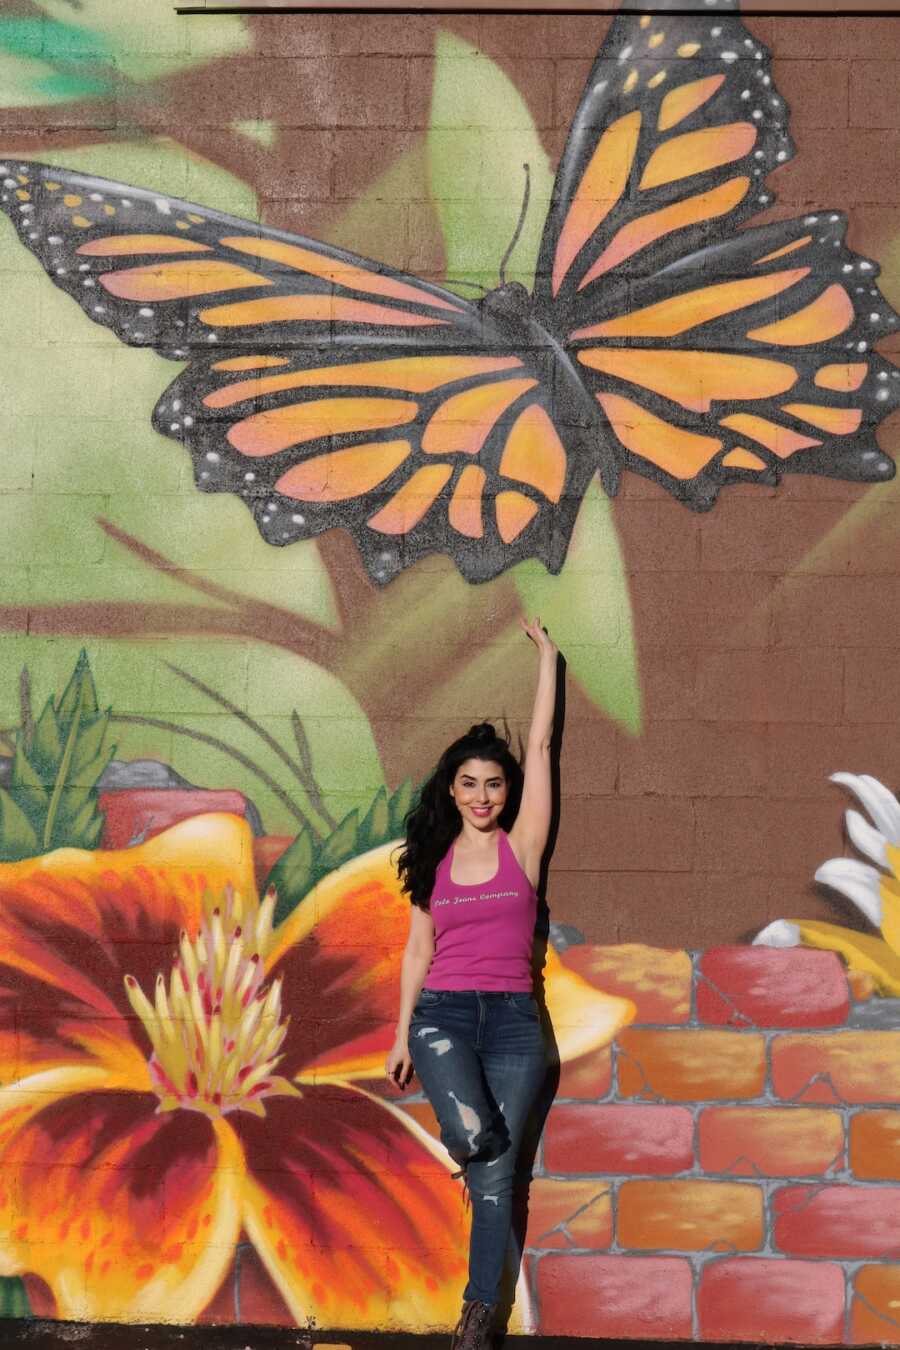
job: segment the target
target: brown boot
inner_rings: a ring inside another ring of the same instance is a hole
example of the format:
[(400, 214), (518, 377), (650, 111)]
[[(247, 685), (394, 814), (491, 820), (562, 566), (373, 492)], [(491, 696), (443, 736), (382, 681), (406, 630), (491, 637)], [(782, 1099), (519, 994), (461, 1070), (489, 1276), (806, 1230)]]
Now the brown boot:
[(463, 1303), (462, 1311), (451, 1341), (451, 1350), (486, 1350), (489, 1345), (495, 1305), (490, 1305), (477, 1300)]

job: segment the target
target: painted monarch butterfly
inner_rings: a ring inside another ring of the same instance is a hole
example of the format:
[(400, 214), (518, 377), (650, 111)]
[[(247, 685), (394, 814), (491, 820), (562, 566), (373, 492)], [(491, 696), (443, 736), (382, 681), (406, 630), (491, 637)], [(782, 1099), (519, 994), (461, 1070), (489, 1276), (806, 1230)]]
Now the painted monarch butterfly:
[(736, 227), (774, 200), (764, 177), (792, 155), (785, 104), (772, 83), (768, 51), (742, 26), (734, 0), (707, 0), (688, 16), (663, 0), (652, 14), (620, 12), (601, 47), (570, 130), (542, 237), (534, 291), (505, 283), (477, 302), (334, 247), (143, 190), (31, 162), (2, 165), (2, 205), (53, 281), (124, 341), (187, 363), (153, 410), (154, 427), (190, 449), (200, 490), (235, 492), (247, 503), (265, 540), (282, 546), (339, 525), (353, 534), (372, 580), (383, 584), (426, 553), (446, 551), (468, 581), (488, 580), (522, 558), (537, 556), (553, 574), (561, 569), (583, 492), (595, 471), (612, 495), (622, 467), (652, 476), (691, 508), (708, 509), (723, 483), (778, 480), (784, 470), (873, 482), (892, 478), (895, 464), (876, 446), (874, 427), (900, 403), (900, 372), (871, 349), (899, 321), (875, 284), (877, 266), (846, 248), (846, 218), (833, 210), (739, 232)]

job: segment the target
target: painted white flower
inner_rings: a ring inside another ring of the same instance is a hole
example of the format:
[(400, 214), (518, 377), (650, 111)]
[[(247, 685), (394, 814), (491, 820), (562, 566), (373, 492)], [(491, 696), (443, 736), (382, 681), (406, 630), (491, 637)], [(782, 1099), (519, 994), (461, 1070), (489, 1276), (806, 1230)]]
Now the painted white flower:
[(814, 879), (842, 893), (882, 933), (878, 937), (824, 922), (780, 919), (769, 924), (754, 938), (754, 944), (782, 948), (803, 944), (839, 952), (852, 970), (866, 973), (880, 993), (900, 994), (900, 801), (873, 776), (836, 773), (829, 780), (849, 789), (868, 813), (872, 823), (857, 810), (848, 809), (844, 815), (851, 843), (872, 863), (844, 857), (829, 859), (816, 870)]
[(873, 776), (844, 773), (831, 774), (830, 780), (847, 787), (867, 810), (874, 824), (870, 824), (857, 810), (849, 809), (844, 813), (848, 834), (856, 848), (879, 866), (872, 866), (854, 859), (836, 858), (828, 860), (815, 873), (816, 880), (837, 890), (853, 902), (875, 927), (881, 928), (884, 915), (885, 883), (888, 883), (888, 895), (897, 890), (896, 874), (900, 867), (900, 804), (892, 793)]

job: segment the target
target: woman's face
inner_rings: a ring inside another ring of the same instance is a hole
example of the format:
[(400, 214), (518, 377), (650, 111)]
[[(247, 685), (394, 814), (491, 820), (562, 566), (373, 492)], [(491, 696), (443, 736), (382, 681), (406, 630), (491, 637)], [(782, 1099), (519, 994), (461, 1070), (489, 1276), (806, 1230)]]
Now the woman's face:
[(507, 800), (508, 786), (502, 767), (495, 761), (470, 758), (459, 767), (450, 788), (451, 795), (463, 819), (480, 831), (494, 828)]

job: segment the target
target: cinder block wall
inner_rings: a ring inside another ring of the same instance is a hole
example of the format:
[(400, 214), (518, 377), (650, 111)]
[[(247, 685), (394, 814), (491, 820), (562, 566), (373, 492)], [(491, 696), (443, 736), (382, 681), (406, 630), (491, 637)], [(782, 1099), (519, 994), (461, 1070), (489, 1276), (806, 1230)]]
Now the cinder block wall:
[[(536, 1330), (587, 1336), (898, 1342), (897, 1030), (890, 999), (856, 1000), (837, 959), (821, 953), (761, 953), (740, 944), (779, 915), (854, 921), (810, 881), (818, 864), (842, 850), (842, 796), (826, 779), (843, 768), (896, 787), (900, 596), (899, 488), (789, 475), (779, 487), (728, 487), (710, 513), (693, 514), (650, 480), (627, 472), (609, 509), (616, 547), (570, 586), (544, 579), (527, 592), (569, 660), (560, 778), (561, 815), (548, 891), (551, 916), (571, 939), (564, 964), (598, 988), (634, 999), (638, 1017), (611, 1046), (566, 1063), (537, 1156), (524, 1269)], [(252, 823), (259, 885), (309, 816), (323, 838), (356, 807), (364, 817), (379, 787), (422, 778), (445, 743), (482, 716), (526, 727), (535, 673), (514, 623), (526, 600), (509, 576), (474, 587), (435, 557), (380, 590), (368, 581), (349, 536), (332, 530), (312, 549), (270, 549), (236, 499), (198, 493), (186, 452), (151, 429), (150, 412), (173, 373), (153, 352), (120, 348), (52, 286), (0, 220), (0, 290), (8, 297), (0, 348), (0, 726), (5, 784), (31, 692), (35, 711), (63, 688), (80, 649), (86, 647), (120, 760), (158, 762), (107, 784), (105, 844), (136, 898), (144, 894), (124, 855), (144, 838), (209, 810)], [(439, 282), (452, 259), (492, 284), (508, 238), (485, 242), (483, 167), (495, 153), (560, 155), (585, 77), (610, 21), (597, 16), (313, 15), (175, 18), (161, 0), (134, 21), (14, 12), (0, 86), (0, 154), (94, 172), (327, 241)], [(789, 106), (796, 155), (770, 178), (778, 201), (758, 222), (845, 211), (851, 247), (880, 264), (883, 295), (900, 308), (900, 20), (824, 16), (747, 19), (748, 30), (774, 52), (774, 84)], [(112, 1305), (97, 1295), (95, 1229), (41, 1228), (50, 1210), (26, 1207), (26, 1185), (61, 1160), (52, 1130), (35, 1153), (9, 1161), (0, 1244), (38, 1312), (58, 1316), (46, 1246), (77, 1263), (73, 1304), (129, 1319), (296, 1322), (314, 1305), (321, 1325), (425, 1328), (446, 1320), (461, 1261), (438, 1282), (420, 1249), (396, 1247), (440, 1312), (411, 1313), (391, 1254), (355, 1304), (323, 1301), (350, 1247), (315, 1234), (301, 1253), (317, 1274), (297, 1294), (273, 1240), (267, 1265), (241, 1229), (234, 1259), (207, 1301), (141, 1300), (155, 1262), (133, 1263), (136, 1282)], [(338, 1019), (355, 1056), (390, 1028), (401, 935), (396, 895), (375, 888), (383, 907), (373, 931), (393, 984), (335, 1011), (311, 975), (286, 1013), (326, 1034)], [(0, 1005), (12, 1048), (2, 1091), (34, 1069), (57, 1010), (13, 982)], [(166, 972), (178, 937), (154, 912), (139, 937), (114, 925), (106, 952), (116, 999), (135, 951)], [(473, 107), (465, 156), (434, 117), (437, 62)], [(323, 935), (320, 949), (345, 961), (370, 935), (366, 913), (351, 913)], [(381, 1203), (408, 1183), (377, 1102)], [(326, 1143), (347, 1121), (345, 1089), (327, 1080), (312, 1120)], [(485, 125), (472, 68), (501, 88), (508, 113)], [(278, 1130), (241, 1131), (278, 1160)], [(196, 1213), (177, 1232), (206, 1259)], [(573, 674), (578, 661), (611, 675), (592, 689)], [(60, 945), (60, 971), (85, 937), (67, 930)], [(435, 1125), (422, 1101), (404, 1107), (427, 1132)], [(898, 447), (896, 418), (879, 432), (887, 453)]]

